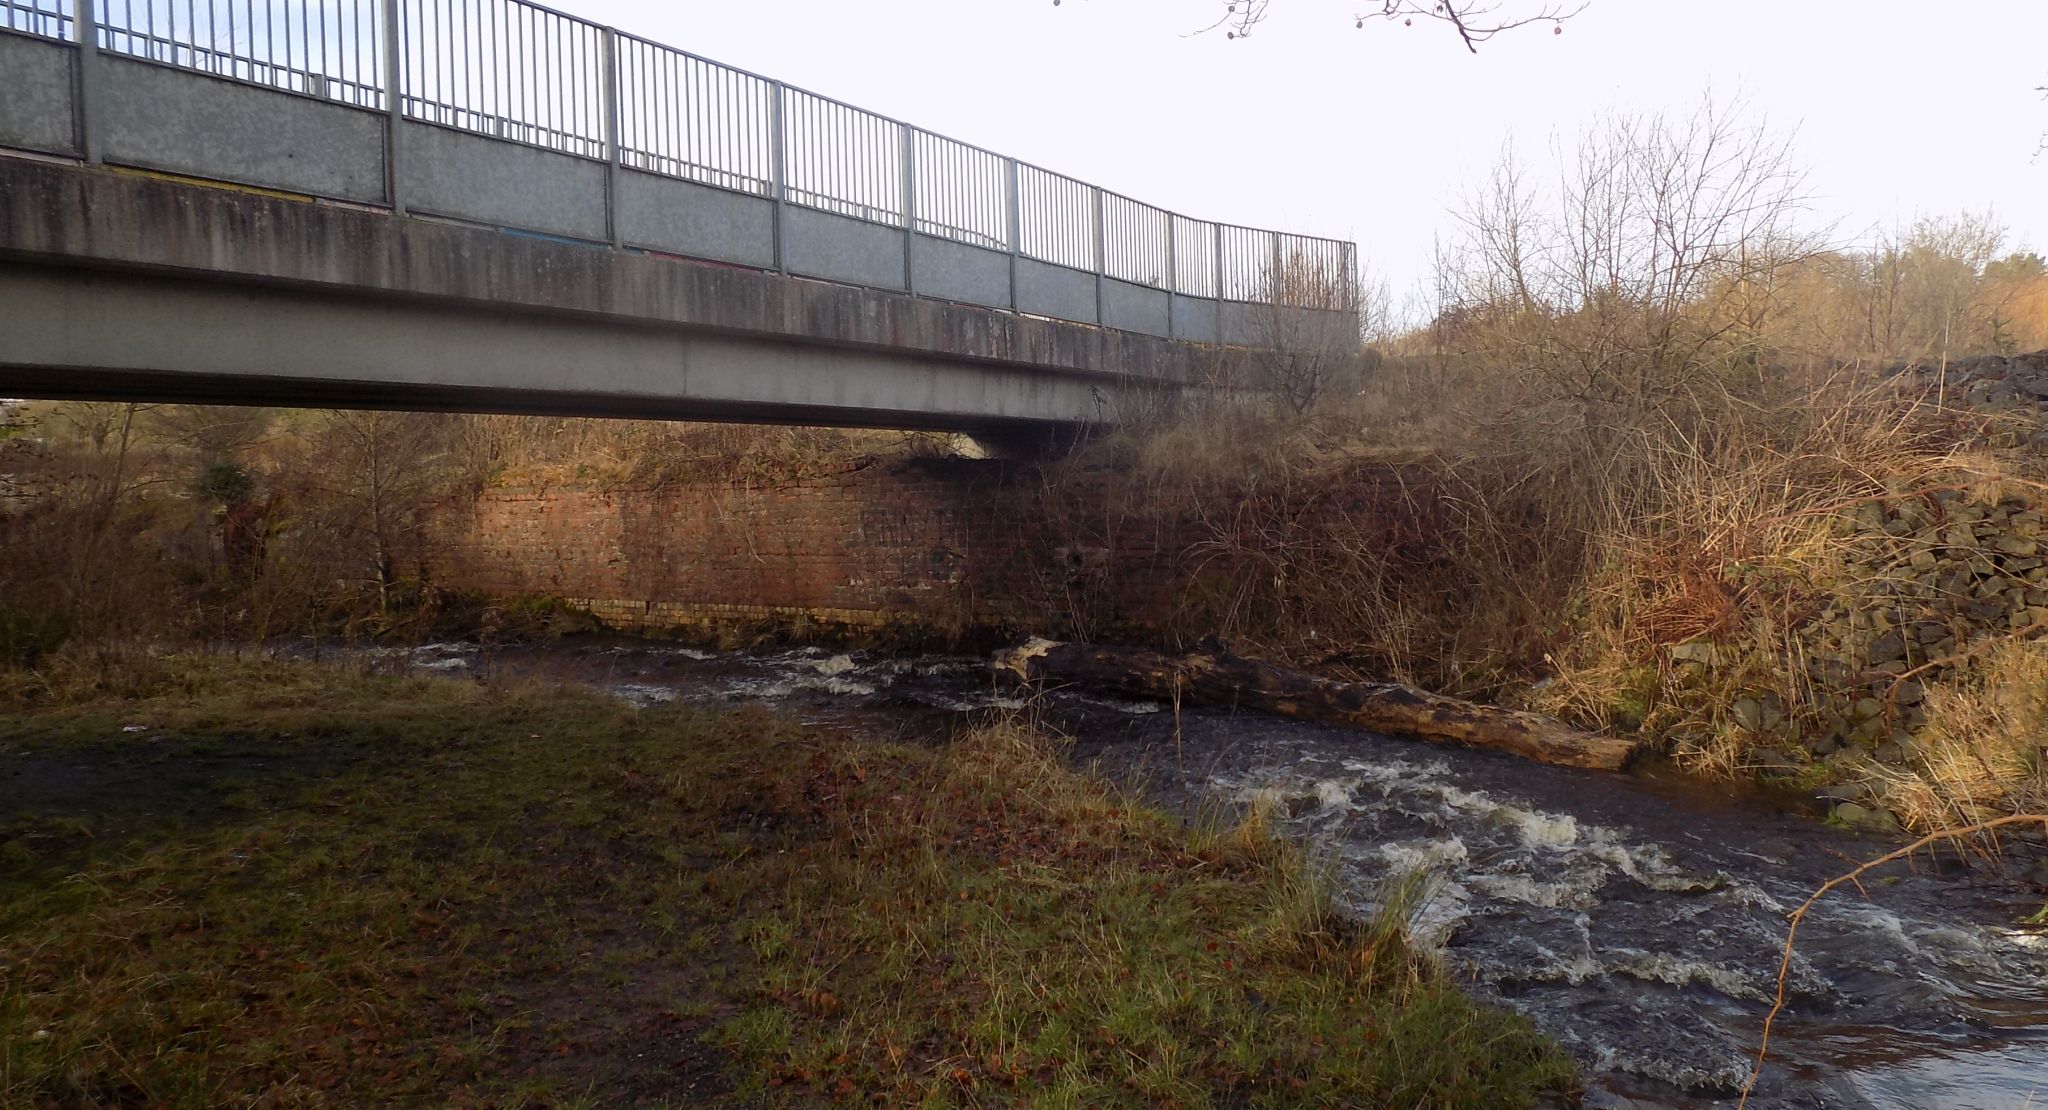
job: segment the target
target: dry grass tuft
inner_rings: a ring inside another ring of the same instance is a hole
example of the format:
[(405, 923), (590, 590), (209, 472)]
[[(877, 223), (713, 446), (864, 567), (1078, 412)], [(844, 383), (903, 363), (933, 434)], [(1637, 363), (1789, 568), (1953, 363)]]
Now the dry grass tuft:
[(1914, 828), (1938, 828), (1972, 824), (2004, 813), (2048, 811), (2048, 641), (2008, 641), (1988, 655), (1979, 674), (1964, 674), (1927, 690), (1930, 723), (1917, 734), (1919, 759), (1906, 768), (1872, 767), (1884, 803)]

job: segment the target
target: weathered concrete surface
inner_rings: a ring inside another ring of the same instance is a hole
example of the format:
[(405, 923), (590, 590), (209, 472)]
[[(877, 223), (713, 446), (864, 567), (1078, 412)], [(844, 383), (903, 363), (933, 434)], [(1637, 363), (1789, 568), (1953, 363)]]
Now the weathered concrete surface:
[(77, 153), (74, 129), (74, 50), (64, 45), (18, 35), (0, 34), (0, 72), (7, 75), (5, 102), (0, 107), (0, 144), (50, 153)]
[(1115, 421), (1122, 387), (1169, 387), (1197, 379), (1220, 353), (1188, 344), (763, 273), (512, 236), (485, 229), (67, 165), (0, 157), (0, 298), (10, 322), (0, 333), (0, 395), (157, 396), (277, 403), (426, 405), (481, 410), (576, 412), (981, 430)]
[(234, 285), (139, 273), (14, 266), (0, 261), (0, 301), (14, 315), (0, 343), (0, 394), (545, 412), (616, 416), (941, 428), (1110, 422), (1117, 415), (1110, 393), (1077, 376), (684, 330), (339, 295), (309, 289)]
[(495, 231), (56, 164), (0, 157), (0, 255), (41, 263), (177, 271), (222, 280), (309, 285), (369, 295), (438, 300), (770, 336), (830, 345), (865, 346), (979, 362), (1006, 363), (1150, 382), (1181, 383), (1199, 380), (1202, 365), (1227, 353), (1144, 336), (758, 272), (508, 236)]
[(308, 96), (294, 95), (107, 53), (100, 54), (96, 95), (103, 100), (94, 117), (100, 121), (102, 152), (107, 161), (174, 172), (226, 178), (258, 185), (368, 203), (381, 202), (385, 192), (383, 117), (378, 113)]
[(643, 172), (621, 168), (618, 187), (618, 224), (621, 241), (628, 246), (654, 249), (691, 258), (723, 261), (765, 269), (774, 266), (772, 200)]
[(603, 164), (592, 160), (425, 123), (407, 122), (402, 130), (403, 147), (400, 192), (409, 208), (423, 212), (597, 241), (607, 238)]

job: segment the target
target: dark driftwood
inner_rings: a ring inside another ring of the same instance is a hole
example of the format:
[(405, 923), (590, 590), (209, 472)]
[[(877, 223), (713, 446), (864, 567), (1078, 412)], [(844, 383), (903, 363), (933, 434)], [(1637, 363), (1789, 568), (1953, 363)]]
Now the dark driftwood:
[(997, 654), (994, 669), (1029, 682), (1067, 683), (1192, 704), (1233, 704), (1293, 718), (1346, 725), (1370, 731), (1496, 750), (1553, 765), (1611, 771), (1623, 769), (1637, 752), (1635, 743), (1581, 731), (1541, 714), (1481, 705), (1390, 683), (1346, 683), (1274, 667), (1212, 647), (1177, 656), (1145, 649), (1035, 639)]

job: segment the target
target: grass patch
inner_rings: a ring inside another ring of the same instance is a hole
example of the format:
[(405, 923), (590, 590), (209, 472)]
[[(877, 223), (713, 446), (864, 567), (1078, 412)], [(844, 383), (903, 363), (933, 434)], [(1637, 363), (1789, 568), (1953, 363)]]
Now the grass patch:
[[(0, 1104), (369, 1104), (807, 1103), (1096, 1105), (1517, 1104), (1571, 1088), (1570, 1065), (1518, 1020), (1473, 1005), (1390, 933), (1336, 916), (1312, 869), (1256, 826), (1192, 830), (1068, 769), (1048, 742), (1019, 727), (993, 727), (936, 752), (819, 738), (767, 713), (632, 708), (577, 690), (390, 677), (262, 661), (173, 657), (12, 682), (0, 728), (0, 767), (11, 787), (0, 807)], [(91, 776), (120, 785), (114, 806)]]

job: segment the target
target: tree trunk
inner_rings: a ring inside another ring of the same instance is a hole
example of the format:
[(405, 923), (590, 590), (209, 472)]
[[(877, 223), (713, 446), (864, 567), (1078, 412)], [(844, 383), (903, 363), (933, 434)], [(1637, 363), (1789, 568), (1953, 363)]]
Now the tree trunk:
[(1171, 655), (1147, 649), (1034, 640), (996, 654), (992, 667), (1000, 674), (1013, 674), (1023, 681), (1083, 685), (1151, 698), (1200, 704), (1241, 706), (1286, 717), (1346, 725), (1375, 732), (1496, 750), (1552, 765), (1610, 771), (1623, 770), (1638, 751), (1636, 743), (1580, 731), (1542, 714), (1476, 704), (1390, 683), (1346, 683), (1287, 670), (1230, 654), (1219, 646), (1208, 646), (1184, 655)]

